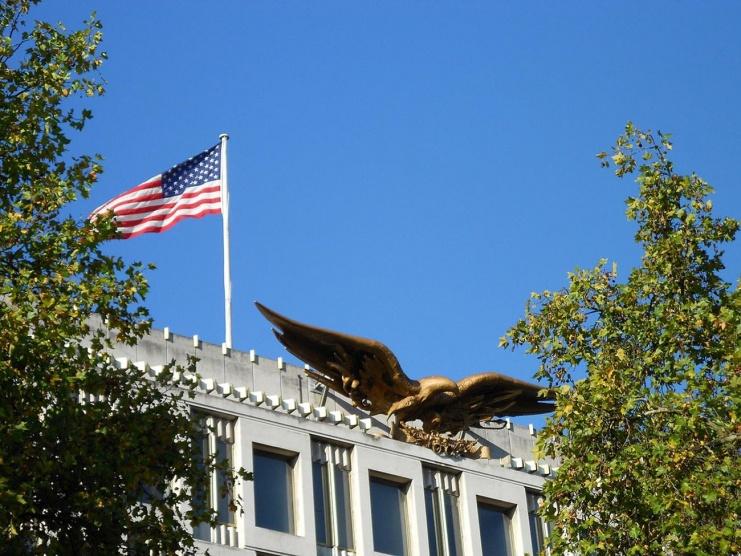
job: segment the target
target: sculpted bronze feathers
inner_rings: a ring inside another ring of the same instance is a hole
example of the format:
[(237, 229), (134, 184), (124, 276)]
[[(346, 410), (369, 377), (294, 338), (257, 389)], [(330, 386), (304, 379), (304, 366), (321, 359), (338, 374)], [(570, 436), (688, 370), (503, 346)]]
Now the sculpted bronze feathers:
[(537, 414), (553, 411), (554, 405), (548, 401), (551, 397), (539, 397), (540, 386), (492, 372), (472, 375), (456, 383), (447, 377), (434, 376), (413, 380), (406, 376), (392, 351), (379, 341), (349, 335), (301, 323), (281, 315), (256, 302), (257, 309), (275, 326), (274, 334), (288, 351), (313, 368), (305, 373), (320, 383), (350, 398), (353, 404), (366, 410), (371, 414), (395, 415), (400, 423), (420, 420), (425, 431), (442, 433), (463, 431), (497, 417)]

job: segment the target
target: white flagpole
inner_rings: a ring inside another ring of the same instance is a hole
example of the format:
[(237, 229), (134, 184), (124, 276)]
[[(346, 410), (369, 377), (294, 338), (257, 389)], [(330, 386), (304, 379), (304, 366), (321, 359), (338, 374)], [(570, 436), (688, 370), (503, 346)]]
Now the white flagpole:
[(224, 265), (224, 283), (225, 305), (225, 344), (227, 348), (232, 349), (231, 297), (230, 253), (229, 230), (229, 200), (228, 183), (227, 160), (227, 148), (228, 134), (224, 133), (220, 135), (221, 148), (220, 153), (221, 160), (220, 165), (221, 197), (223, 229)]

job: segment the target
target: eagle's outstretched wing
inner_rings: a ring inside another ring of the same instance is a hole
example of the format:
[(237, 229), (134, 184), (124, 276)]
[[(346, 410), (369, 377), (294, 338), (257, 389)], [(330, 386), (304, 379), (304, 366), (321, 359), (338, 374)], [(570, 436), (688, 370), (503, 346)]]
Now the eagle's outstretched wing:
[(312, 367), (306, 374), (324, 385), (350, 397), (353, 402), (374, 414), (385, 413), (394, 402), (419, 392), (420, 385), (406, 376), (394, 354), (383, 344), (375, 340), (356, 337), (298, 322), (281, 315), (256, 301), (257, 308), (275, 327), (274, 334), (288, 351)]
[(540, 386), (493, 372), (470, 375), (458, 382), (458, 395), (448, 394), (440, 398), (436, 408), (437, 415), (426, 415), (423, 420), (435, 418), (442, 431), (457, 431), (480, 426), (480, 422), (499, 417), (538, 414), (552, 412), (555, 407), (550, 401), (552, 397), (539, 397)]

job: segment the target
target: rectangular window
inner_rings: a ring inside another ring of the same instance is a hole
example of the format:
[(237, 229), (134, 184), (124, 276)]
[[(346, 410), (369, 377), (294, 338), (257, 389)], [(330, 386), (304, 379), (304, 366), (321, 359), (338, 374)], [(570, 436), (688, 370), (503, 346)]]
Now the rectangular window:
[(354, 548), (350, 494), (350, 449), (322, 442), (313, 442), (312, 447), (312, 468), (316, 531), (319, 554), (332, 554), (332, 548), (352, 552)]
[(292, 534), (294, 533), (293, 486), (293, 466), (296, 456), (289, 456), (255, 448), (253, 455), (253, 477), (254, 486), (256, 526)]
[(461, 547), (458, 502), (459, 491), (457, 475), (429, 468), (424, 468), (425, 490), (425, 502), (429, 548), (431, 556), (457, 556), (462, 553)]
[(207, 461), (212, 460), (216, 467), (209, 475), (207, 484), (193, 493), (192, 505), (195, 510), (209, 509), (215, 511), (217, 523), (215, 527), (206, 522), (193, 523), (193, 533), (196, 538), (207, 541), (237, 547), (237, 530), (232, 502), (232, 495), (230, 477), (233, 467), (234, 420), (199, 413), (195, 415), (198, 433), (196, 440), (196, 456), (201, 467), (205, 467)]
[(527, 503), (530, 533), (533, 552), (536, 556), (540, 554), (545, 550), (545, 539), (548, 534), (547, 524), (543, 520), (538, 514), (543, 498), (542, 494), (533, 492), (527, 492)]
[(482, 553), (488, 556), (510, 556), (512, 553), (512, 547), (510, 526), (512, 509), (487, 502), (478, 501), (478, 513), (482, 547)]
[(373, 537), (374, 551), (395, 556), (406, 556), (408, 548), (406, 508), (405, 500), (408, 484), (402, 484), (377, 477), (371, 476), (370, 481), (371, 506)]

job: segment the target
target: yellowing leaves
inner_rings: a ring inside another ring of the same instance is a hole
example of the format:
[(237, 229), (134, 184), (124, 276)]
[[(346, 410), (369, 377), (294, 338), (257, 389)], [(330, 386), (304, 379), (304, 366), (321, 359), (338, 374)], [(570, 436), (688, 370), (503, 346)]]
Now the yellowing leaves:
[[(741, 473), (739, 465), (738, 363), (741, 359), (741, 294), (721, 278), (723, 243), (732, 240), (740, 225), (735, 219), (715, 219), (710, 213), (713, 204), (705, 199), (711, 187), (695, 175), (679, 176), (669, 158), (671, 146), (666, 135), (640, 132), (630, 123), (611, 153), (618, 177), (635, 172), (641, 193), (628, 201), (627, 216), (638, 228), (635, 238), (644, 251), (639, 267), (629, 272), (622, 283), (604, 267), (569, 272), (567, 285), (550, 297), (542, 296), (509, 333), (510, 345), (522, 345), (539, 360), (538, 378), (545, 379), (557, 394), (557, 409), (537, 439), (545, 454), (562, 458), (559, 474), (546, 485), (546, 514), (557, 530), (551, 538), (554, 553), (657, 554), (741, 554), (741, 541), (733, 515)], [(597, 155), (605, 163), (608, 154)]]

